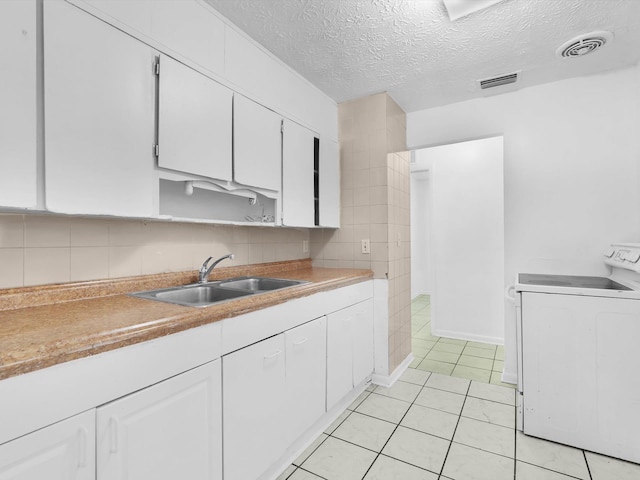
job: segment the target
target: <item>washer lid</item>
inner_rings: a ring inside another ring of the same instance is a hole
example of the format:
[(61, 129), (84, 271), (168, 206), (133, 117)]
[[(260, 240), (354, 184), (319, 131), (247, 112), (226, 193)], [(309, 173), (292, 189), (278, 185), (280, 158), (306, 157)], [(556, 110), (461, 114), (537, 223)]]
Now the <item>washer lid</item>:
[(556, 287), (598, 289), (624, 291), (632, 290), (625, 286), (606, 277), (584, 276), (562, 275), (528, 274), (522, 273), (519, 274), (518, 283), (522, 285), (532, 285)]

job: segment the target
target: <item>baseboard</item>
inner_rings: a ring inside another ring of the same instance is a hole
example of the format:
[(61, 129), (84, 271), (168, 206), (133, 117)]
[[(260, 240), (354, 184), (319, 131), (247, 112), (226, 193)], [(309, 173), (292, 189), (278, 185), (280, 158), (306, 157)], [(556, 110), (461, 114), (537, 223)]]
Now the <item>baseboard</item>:
[(517, 374), (511, 373), (512, 372), (507, 372), (503, 370), (501, 378), (501, 381), (505, 383), (513, 384), (517, 384)]
[(391, 387), (400, 377), (406, 370), (414, 359), (413, 353), (409, 353), (409, 355), (405, 359), (392, 373), (393, 374), (387, 376), (375, 374), (372, 377), (372, 383), (385, 387)]
[(445, 330), (436, 329), (432, 329), (432, 335), (436, 336), (475, 342), (492, 344), (497, 345), (504, 345), (504, 338), (488, 336), (479, 335), (475, 335), (462, 332)]

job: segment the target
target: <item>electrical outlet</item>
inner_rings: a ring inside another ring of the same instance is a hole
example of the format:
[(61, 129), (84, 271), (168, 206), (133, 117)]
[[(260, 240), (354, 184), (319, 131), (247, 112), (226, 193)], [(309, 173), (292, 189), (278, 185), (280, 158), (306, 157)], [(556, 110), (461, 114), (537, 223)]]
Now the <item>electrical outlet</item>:
[(302, 243), (302, 249), (303, 253), (308, 253), (309, 251), (309, 241), (307, 240), (303, 240)]
[(370, 254), (370, 240), (368, 239), (362, 239), (361, 244), (361, 250), (362, 254)]

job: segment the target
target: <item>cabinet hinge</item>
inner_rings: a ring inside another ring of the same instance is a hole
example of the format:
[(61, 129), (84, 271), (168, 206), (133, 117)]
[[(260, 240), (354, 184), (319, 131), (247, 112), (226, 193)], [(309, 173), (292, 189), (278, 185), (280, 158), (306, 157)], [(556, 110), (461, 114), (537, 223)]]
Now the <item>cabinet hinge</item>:
[(159, 144), (155, 144), (154, 147), (154, 155), (157, 157), (159, 157)]
[(160, 70), (160, 61), (159, 57), (156, 61), (154, 68), (154, 72), (156, 76), (159, 76)]
[(284, 131), (284, 120), (281, 120), (281, 133), (285, 132)]

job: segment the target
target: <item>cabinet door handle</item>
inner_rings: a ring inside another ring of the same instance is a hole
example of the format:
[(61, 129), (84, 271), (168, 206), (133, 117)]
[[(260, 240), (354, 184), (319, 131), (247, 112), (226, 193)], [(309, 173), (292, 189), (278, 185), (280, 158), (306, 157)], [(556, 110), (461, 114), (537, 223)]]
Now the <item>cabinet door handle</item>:
[(270, 354), (264, 356), (264, 360), (267, 360), (272, 359), (276, 357), (282, 353), (281, 350), (276, 350), (274, 353)]
[(77, 433), (78, 447), (78, 458), (77, 467), (85, 467), (87, 458), (87, 432), (85, 428), (80, 428)]
[(295, 346), (299, 346), (307, 342), (309, 338), (303, 337), (299, 339), (298, 340), (293, 342), (294, 347)]
[(118, 439), (117, 420), (114, 416), (109, 419), (109, 449), (110, 453), (116, 453), (118, 449)]

